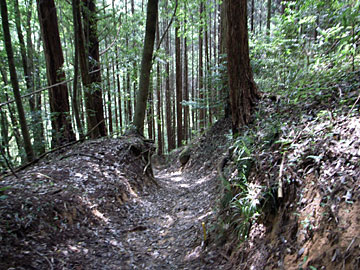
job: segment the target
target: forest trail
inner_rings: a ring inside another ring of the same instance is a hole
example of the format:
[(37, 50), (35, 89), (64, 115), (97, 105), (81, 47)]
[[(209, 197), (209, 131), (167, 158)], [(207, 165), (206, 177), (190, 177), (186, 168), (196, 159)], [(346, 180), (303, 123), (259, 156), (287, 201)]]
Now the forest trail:
[(215, 178), (208, 176), (198, 179), (183, 175), (180, 171), (169, 172), (163, 171), (156, 171), (156, 179), (160, 186), (156, 191), (141, 197), (135, 198), (124, 207), (127, 219), (120, 223), (116, 222), (115, 226), (121, 226), (116, 230), (124, 232), (117, 237), (118, 245), (125, 249), (126, 253), (121, 256), (121, 262), (114, 261), (114, 266), (109, 265), (109, 269), (222, 269), (218, 261), (220, 256), (213, 251), (204, 251), (202, 244), (204, 238), (202, 226), (203, 221), (209, 231), (209, 222), (213, 217), (213, 210), (215, 206), (215, 200), (218, 189)]
[(219, 180), (216, 171), (216, 165), (226, 147), (227, 138), (223, 131), (228, 130), (229, 121), (220, 121), (193, 145), (191, 157), (185, 168), (181, 169), (178, 159), (178, 151), (168, 157), (167, 165), (154, 169), (155, 176), (152, 181), (147, 171), (149, 144), (141, 138), (134, 136), (129, 136), (116, 139), (106, 138), (86, 142), (49, 155), (45, 159), (19, 172), (16, 177), (8, 176), (2, 180), (3, 189), (0, 207), (0, 269), (38, 269), (85, 270), (100, 269), (104, 270), (161, 269), (225, 269), (226, 260), (212, 240), (204, 245), (203, 221), (206, 229), (207, 237), (213, 239), (212, 231), (216, 223), (215, 209), (221, 195)]

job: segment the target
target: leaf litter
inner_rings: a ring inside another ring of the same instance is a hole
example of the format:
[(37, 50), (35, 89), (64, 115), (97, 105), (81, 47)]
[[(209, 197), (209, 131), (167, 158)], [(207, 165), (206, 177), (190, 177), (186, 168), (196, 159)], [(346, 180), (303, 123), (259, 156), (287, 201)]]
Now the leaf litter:
[(9, 187), (0, 193), (7, 197), (0, 200), (0, 269), (130, 269), (223, 269), (226, 262), (219, 253), (216, 246), (204, 241), (204, 237), (208, 236), (216, 217), (214, 211), (219, 194), (216, 173), (212, 169), (198, 171), (196, 176), (184, 172), (174, 166), (170, 169), (154, 169), (155, 175), (149, 169), (149, 152), (154, 151), (153, 144), (137, 136), (127, 136), (117, 139), (100, 139), (86, 142), (78, 146), (69, 147), (61, 152), (52, 153), (48, 158), (18, 173), (19, 179), (9, 176), (1, 180), (0, 187)]

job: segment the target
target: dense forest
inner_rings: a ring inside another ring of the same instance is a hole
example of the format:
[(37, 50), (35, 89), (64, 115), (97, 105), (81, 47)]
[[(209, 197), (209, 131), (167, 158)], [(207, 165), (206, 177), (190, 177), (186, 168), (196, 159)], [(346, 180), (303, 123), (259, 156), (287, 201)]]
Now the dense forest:
[[(358, 216), (360, 196), (359, 182), (360, 28), (360, 2), (356, 0), (195, 0), (121, 0), (0, 0), (1, 14), (0, 49), (0, 165), (1, 169), (0, 196), (0, 240), (4, 239), (4, 250), (13, 244), (16, 255), (0, 266), (9, 269), (360, 269)], [(129, 235), (121, 247), (134, 253), (107, 261), (94, 260), (89, 266), (73, 264), (83, 253), (82, 262), (91, 255), (83, 250), (97, 250), (92, 233), (80, 233), (81, 226), (99, 226), (104, 242), (109, 241), (103, 222), (110, 220), (119, 233)], [(55, 246), (58, 239), (62, 244), (76, 235), (94, 240), (69, 256), (66, 245)], [(189, 238), (196, 222), (200, 223), (197, 245), (193, 244), (186, 256), (176, 255)], [(140, 246), (164, 231), (175, 244), (160, 248), (161, 239), (149, 248)], [(150, 213), (160, 213), (170, 204), (168, 219), (176, 217), (173, 232), (165, 230), (169, 225)], [(126, 206), (130, 198), (147, 197), (151, 209), (141, 215), (137, 204)], [(116, 202), (124, 208), (129, 221), (119, 221), (113, 208)], [(102, 184), (88, 184), (84, 172), (102, 179)], [(79, 162), (82, 157), (102, 164), (98, 167)], [(159, 229), (152, 231), (151, 224), (139, 220), (156, 220)], [(154, 251), (151, 263), (147, 264), (143, 256)], [(30, 195), (38, 191), (44, 195), (35, 201)], [(320, 245), (322, 251), (315, 248), (317, 241), (328, 241)], [(27, 255), (32, 263), (20, 263)], [(144, 232), (152, 236), (132, 236)], [(192, 223), (186, 219), (193, 212)], [(41, 236), (31, 236), (38, 229)], [(42, 249), (35, 243), (46, 243)], [(28, 254), (25, 247), (31, 242)]]
[[(250, 106), (256, 102), (260, 92), (268, 92), (275, 88), (288, 92), (294, 102), (298, 102), (308, 86), (306, 81), (325, 69), (317, 83), (331, 76), (356, 71), (359, 36), (357, 1), (266, 1), (248, 1), (248, 17), (251, 60), (259, 91), (253, 82), (243, 84), (247, 77), (252, 81), (251, 73), (239, 75), (243, 68), (249, 69), (246, 59), (236, 60), (236, 55), (248, 55), (246, 22), (238, 22), (239, 18), (246, 18), (246, 7), (236, 3), (226, 11), (226, 4), (216, 1), (162, 1), (150, 4), (133, 0), (119, 2), (113, 1), (60, 1), (29, 1), (2, 3), (2, 33), (1, 68), (2, 84), (1, 102), (2, 166), (6, 168), (5, 159), (13, 166), (32, 160), (48, 150), (81, 138), (95, 138), (103, 136), (118, 136), (134, 125), (147, 137), (156, 140), (158, 154), (166, 153), (185, 144), (196, 135), (222, 117), (244, 107), (243, 115), (236, 115), (235, 125), (240, 126), (250, 121)], [(241, 82), (231, 80), (227, 85), (227, 66)], [(241, 93), (237, 98), (235, 92), (244, 87), (255, 93)], [(235, 99), (239, 99), (239, 103), (229, 103)], [(321, 92), (321, 86), (314, 89)]]

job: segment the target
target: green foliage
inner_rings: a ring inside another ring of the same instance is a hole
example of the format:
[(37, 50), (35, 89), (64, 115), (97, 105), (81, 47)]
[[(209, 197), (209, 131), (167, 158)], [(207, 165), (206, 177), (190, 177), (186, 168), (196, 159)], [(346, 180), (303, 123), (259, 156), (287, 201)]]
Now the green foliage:
[(256, 81), (263, 92), (276, 92), (283, 97), (280, 101), (292, 104), (304, 103), (312, 99), (316, 99), (326, 102), (332, 89), (338, 86), (337, 84), (344, 80), (344, 74), (350, 74), (359, 68), (360, 61), (358, 41), (360, 36), (360, 17), (359, 9), (360, 5), (358, 1), (337, 1), (323, 2), (308, 0), (295, 3), (290, 3), (284, 14), (275, 16), (273, 20), (276, 26), (269, 38), (263, 34), (251, 36), (251, 43), (252, 65)]
[(1, 187), (0, 190), (0, 200), (4, 200), (8, 198), (8, 196), (3, 194), (1, 194), (5, 191), (10, 189), (12, 187), (8, 186), (4, 186), (6, 187)]
[(258, 219), (261, 215), (263, 207), (270, 198), (272, 198), (272, 194), (267, 187), (262, 186), (255, 183), (249, 179), (250, 172), (254, 162), (252, 157), (253, 147), (255, 140), (255, 136), (250, 131), (246, 131), (243, 135), (238, 137), (233, 144), (233, 159), (235, 163), (237, 171), (236, 176), (230, 179), (223, 179), (223, 186), (225, 190), (221, 203), (222, 208), (228, 209), (231, 214), (223, 219), (221, 228), (224, 229), (224, 224), (228, 224), (228, 229), (232, 228), (235, 232), (239, 240), (245, 240), (248, 236), (251, 227)]

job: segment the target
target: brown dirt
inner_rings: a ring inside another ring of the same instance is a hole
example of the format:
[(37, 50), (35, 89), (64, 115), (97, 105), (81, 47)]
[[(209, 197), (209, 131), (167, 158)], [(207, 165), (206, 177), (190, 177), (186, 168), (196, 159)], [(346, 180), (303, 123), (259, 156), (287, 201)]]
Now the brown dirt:
[[(209, 169), (203, 174), (196, 177), (183, 173), (180, 169), (164, 170), (155, 170), (155, 180), (148, 174), (144, 174), (144, 169), (147, 165), (146, 152), (153, 147), (136, 136), (117, 139), (102, 139), (71, 147), (60, 153), (55, 153), (46, 160), (30, 167), (18, 174), (20, 179), (13, 177), (7, 177), (1, 181), (0, 187), (10, 187), (0, 194), (7, 197), (0, 200), (0, 269), (130, 269), (223, 269), (225, 264), (224, 258), (211, 241), (211, 227), (216, 217), (214, 211), (219, 193), (216, 171)], [(207, 240), (204, 239), (203, 222), (205, 227)]]

